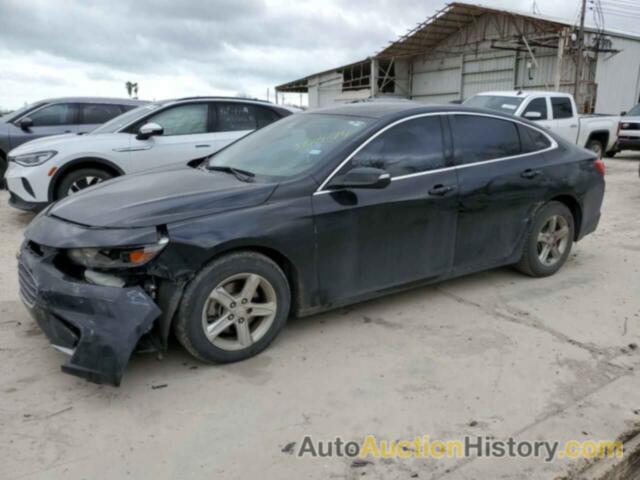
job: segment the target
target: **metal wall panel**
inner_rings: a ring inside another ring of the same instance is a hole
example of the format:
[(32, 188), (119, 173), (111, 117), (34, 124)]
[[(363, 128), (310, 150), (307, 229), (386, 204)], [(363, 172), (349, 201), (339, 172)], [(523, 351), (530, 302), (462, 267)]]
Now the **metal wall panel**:
[(413, 99), (427, 103), (447, 103), (450, 101), (460, 99), (462, 61), (461, 56), (452, 56), (434, 60), (428, 60), (419, 59), (413, 63), (412, 93)]
[(640, 41), (623, 38), (612, 37), (612, 48), (621, 50), (618, 54), (604, 53), (599, 54), (595, 80), (598, 86), (596, 101), (596, 112), (618, 114), (622, 111), (628, 111), (631, 107), (640, 102)]
[(466, 55), (464, 61), (462, 98), (465, 99), (478, 93), (493, 90), (512, 90), (514, 87), (514, 78), (515, 54), (504, 55), (488, 54), (480, 55)]

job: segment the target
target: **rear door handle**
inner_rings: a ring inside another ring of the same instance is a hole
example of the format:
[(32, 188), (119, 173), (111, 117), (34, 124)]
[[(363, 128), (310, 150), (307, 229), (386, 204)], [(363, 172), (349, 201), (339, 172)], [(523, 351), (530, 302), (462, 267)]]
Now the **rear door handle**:
[(454, 187), (440, 184), (431, 188), (428, 192), (430, 195), (435, 196), (443, 196), (450, 192), (454, 190)]
[(528, 179), (532, 179), (540, 175), (541, 171), (537, 170), (527, 169), (521, 173), (521, 177), (524, 178)]
[(195, 145), (195, 148), (208, 148), (212, 145), (206, 144), (199, 144)]

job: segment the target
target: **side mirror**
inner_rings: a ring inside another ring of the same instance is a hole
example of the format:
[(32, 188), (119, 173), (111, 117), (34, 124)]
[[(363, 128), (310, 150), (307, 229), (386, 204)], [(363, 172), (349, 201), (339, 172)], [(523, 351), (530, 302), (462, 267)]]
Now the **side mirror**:
[(533, 111), (529, 111), (524, 114), (524, 118), (531, 120), (538, 120), (542, 119), (542, 114), (539, 112)]
[(163, 127), (155, 123), (151, 122), (145, 124), (141, 126), (137, 135), (136, 138), (140, 140), (144, 140), (150, 138), (151, 136), (162, 135), (163, 133)]
[(381, 189), (387, 187), (391, 182), (391, 177), (389, 173), (381, 169), (369, 167), (356, 167), (340, 177), (334, 178), (329, 185), (329, 189), (351, 188), (355, 189), (360, 188)]
[(620, 116), (625, 116), (627, 115), (627, 111), (622, 111), (620, 114)]
[(27, 131), (33, 126), (33, 120), (29, 117), (24, 117), (19, 121), (18, 125), (22, 130)]

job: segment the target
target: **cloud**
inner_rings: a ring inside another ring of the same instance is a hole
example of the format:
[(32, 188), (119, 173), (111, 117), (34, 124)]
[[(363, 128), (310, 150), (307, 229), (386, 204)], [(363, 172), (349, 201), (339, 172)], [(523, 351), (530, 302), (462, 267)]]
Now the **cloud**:
[[(55, 95), (99, 94), (124, 95), (124, 81), (138, 81), (143, 98), (161, 98), (198, 94), (233, 94), (241, 90), (263, 98), (269, 87), (315, 72), (364, 58), (374, 53), (444, 5), (444, 0), (209, 0), (93, 0), (89, 2), (57, 2), (46, 0), (0, 0), (0, 56), (3, 66), (0, 82), (0, 106), (16, 107), (24, 102)], [(572, 4), (557, 12), (554, 0), (538, 0), (541, 10), (570, 17), (576, 12)], [(529, 1), (490, 0), (485, 3), (513, 8), (516, 3), (527, 9), (531, 6)]]

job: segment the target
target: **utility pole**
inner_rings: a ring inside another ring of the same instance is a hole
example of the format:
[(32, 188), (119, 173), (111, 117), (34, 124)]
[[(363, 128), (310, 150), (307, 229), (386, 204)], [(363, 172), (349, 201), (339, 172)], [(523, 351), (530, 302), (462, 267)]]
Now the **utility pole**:
[(578, 34), (578, 49), (576, 63), (575, 79), (574, 92), (574, 97), (580, 111), (581, 100), (579, 92), (579, 87), (580, 81), (582, 77), (582, 65), (584, 46), (584, 28), (586, 9), (586, 0), (582, 0), (582, 5), (580, 22), (580, 26)]

